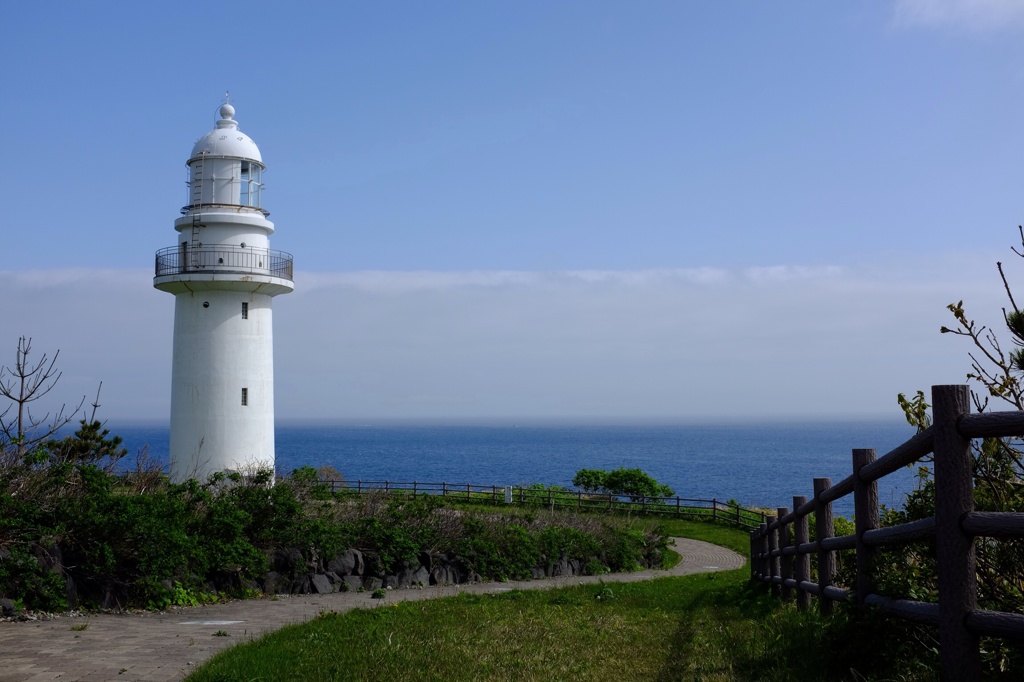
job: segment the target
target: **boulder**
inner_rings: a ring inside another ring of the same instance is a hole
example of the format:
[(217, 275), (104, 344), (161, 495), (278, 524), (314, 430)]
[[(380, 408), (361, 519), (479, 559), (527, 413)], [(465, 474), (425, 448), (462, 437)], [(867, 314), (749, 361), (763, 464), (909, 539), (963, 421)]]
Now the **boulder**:
[(545, 578), (546, 576), (544, 569), (540, 567), (533, 567), (531, 571), (532, 578), (536, 580)]
[(15, 615), (16, 609), (13, 600), (6, 598), (0, 599), (0, 615), (7, 617), (11, 617)]
[(311, 587), (313, 591), (319, 594), (327, 594), (335, 591), (330, 581), (326, 575), (322, 574), (313, 574), (310, 578)]
[(293, 574), (298, 571), (303, 571), (305, 568), (305, 561), (302, 554), (298, 549), (292, 548), (278, 548), (274, 553), (271, 559), (270, 564), (271, 569), (281, 573), (289, 574)]
[(384, 588), (389, 589), (394, 589), (399, 587), (399, 576), (395, 575), (386, 575), (383, 580), (383, 584)]
[(263, 586), (263, 590), (265, 594), (277, 594), (284, 591), (285, 586), (281, 583), (285, 582), (280, 574), (275, 571), (269, 571), (264, 575)]
[(411, 580), (412, 585), (426, 586), (430, 584), (430, 573), (424, 566), (420, 566), (413, 574)]
[(290, 593), (295, 594), (307, 594), (311, 592), (312, 587), (310, 577), (308, 574), (303, 574), (298, 576), (293, 580), (289, 590)]
[(363, 581), (361, 577), (352, 575), (347, 575), (343, 577), (343, 581), (348, 587), (352, 591), (356, 591), (363, 587)]
[(335, 588), (334, 591), (337, 591), (337, 586), (342, 583), (342, 578), (337, 573), (333, 572), (324, 573), (328, 579)]
[(332, 572), (342, 576), (351, 574), (354, 568), (354, 563), (349, 552), (337, 555), (328, 561), (325, 567), (327, 572)]
[(363, 586), (366, 591), (373, 591), (379, 589), (383, 586), (383, 582), (379, 577), (364, 577)]

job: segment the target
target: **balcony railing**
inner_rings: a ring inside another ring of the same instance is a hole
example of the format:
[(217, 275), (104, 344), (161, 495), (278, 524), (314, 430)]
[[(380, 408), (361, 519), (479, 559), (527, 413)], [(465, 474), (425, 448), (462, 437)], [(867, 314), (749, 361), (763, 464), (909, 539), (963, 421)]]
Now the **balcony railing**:
[(155, 266), (155, 276), (159, 277), (178, 274), (204, 273), (219, 274), (254, 274), (272, 276), (292, 281), (293, 277), (293, 258), (291, 254), (279, 251), (267, 249), (221, 245), (213, 246), (194, 246), (190, 244), (183, 244), (178, 246), (161, 249), (156, 253)]

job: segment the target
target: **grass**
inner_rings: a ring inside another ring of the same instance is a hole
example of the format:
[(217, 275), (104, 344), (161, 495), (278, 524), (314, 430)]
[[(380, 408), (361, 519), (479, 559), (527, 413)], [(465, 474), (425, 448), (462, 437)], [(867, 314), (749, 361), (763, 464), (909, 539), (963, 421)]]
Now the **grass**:
[[(397, 603), (376, 608), (324, 614), (309, 623), (287, 627), (260, 639), (225, 650), (195, 671), (189, 681), (345, 679), (362, 680), (598, 680), (621, 679), (666, 680), (785, 680), (870, 679), (851, 677), (833, 643), (823, 642), (822, 625), (813, 613), (801, 615), (748, 584), (748, 569), (671, 578), (629, 584), (607, 583), (544, 591), (515, 591), (494, 595), (469, 595), (437, 600)], [(710, 524), (674, 520), (661, 522), (672, 535), (707, 540), (745, 553), (749, 545), (746, 532)]]

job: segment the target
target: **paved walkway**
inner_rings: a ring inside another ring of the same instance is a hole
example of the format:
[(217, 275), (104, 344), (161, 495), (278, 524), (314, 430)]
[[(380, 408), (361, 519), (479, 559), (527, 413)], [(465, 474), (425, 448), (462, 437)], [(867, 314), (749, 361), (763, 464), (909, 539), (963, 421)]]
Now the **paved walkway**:
[[(701, 541), (676, 538), (671, 543), (684, 559), (672, 570), (652, 570), (595, 577), (572, 577), (502, 583), (482, 583), (390, 591), (386, 600), (372, 599), (368, 593), (349, 592), (320, 595), (282, 596), (272, 599), (248, 600), (201, 607), (176, 609), (167, 612), (121, 615), (101, 614), (85, 617), (0, 624), (0, 681), (37, 682), (44, 680), (81, 681), (164, 681), (181, 680), (198, 664), (232, 644), (252, 639), (288, 624), (306, 621), (325, 611), (337, 611), (468, 593), (492, 593), (516, 589), (529, 590), (599, 582), (633, 582), (660, 577), (742, 568), (745, 559), (733, 551)], [(229, 636), (214, 636), (221, 631)]]

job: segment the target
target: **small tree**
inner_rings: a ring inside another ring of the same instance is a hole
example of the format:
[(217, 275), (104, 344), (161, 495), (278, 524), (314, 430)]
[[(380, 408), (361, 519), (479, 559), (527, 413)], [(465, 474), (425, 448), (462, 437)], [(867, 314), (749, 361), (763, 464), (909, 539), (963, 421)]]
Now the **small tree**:
[(652, 477), (639, 468), (628, 469), (620, 467), (611, 471), (592, 469), (582, 469), (577, 472), (573, 480), (573, 484), (587, 492), (600, 492), (611, 495), (627, 495), (635, 502), (645, 497), (669, 497), (674, 495), (674, 491), (666, 485), (660, 484)]
[(1, 445), (14, 445), (16, 457), (20, 460), (28, 451), (52, 438), (62, 428), (73, 421), (84, 405), (85, 396), (70, 412), (63, 403), (51, 419), (49, 411), (41, 418), (32, 414), (31, 405), (51, 392), (63, 374), (55, 369), (59, 350), (50, 358), (44, 353), (34, 364), (30, 359), (32, 348), (32, 338), (21, 337), (18, 342), (14, 367), (0, 366), (0, 395), (12, 402), (0, 414), (0, 435), (6, 442)]

